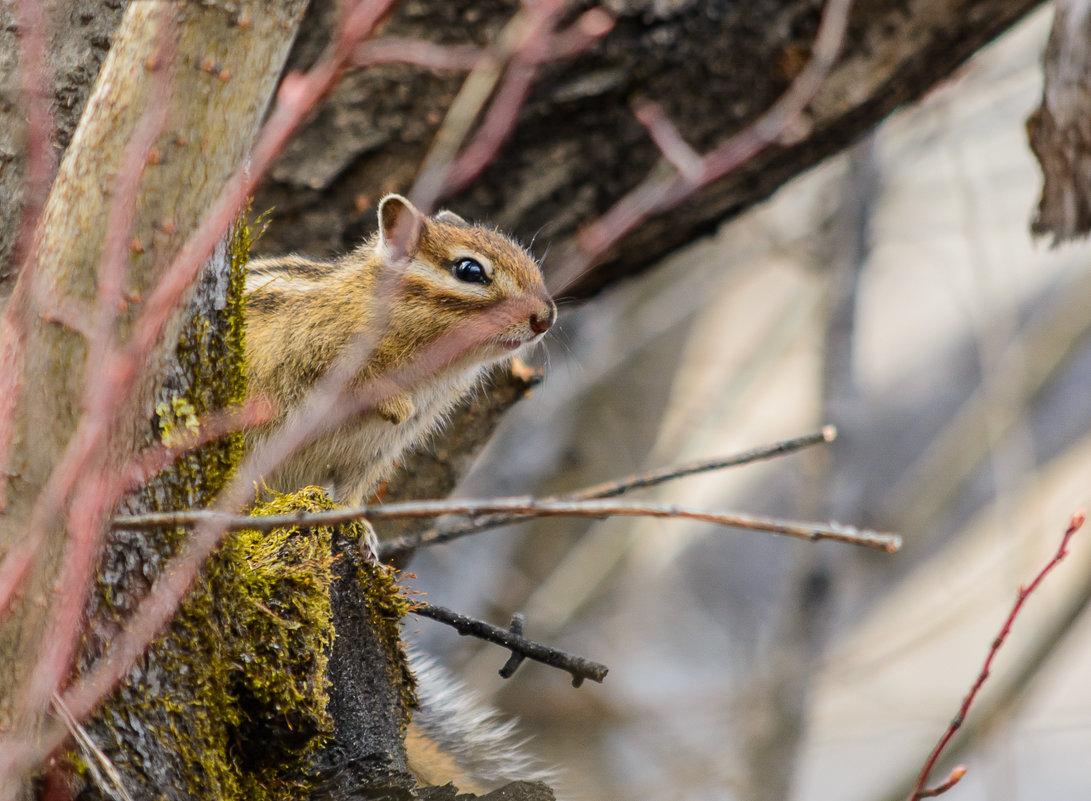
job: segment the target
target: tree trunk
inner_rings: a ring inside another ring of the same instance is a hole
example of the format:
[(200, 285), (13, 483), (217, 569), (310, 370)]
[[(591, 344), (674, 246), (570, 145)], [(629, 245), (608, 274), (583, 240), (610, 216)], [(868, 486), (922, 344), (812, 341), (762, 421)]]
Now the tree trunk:
[[(63, 153), (71, 140), (95, 79), (111, 45), (112, 37), (124, 10), (122, 0), (42, 0), (37, 11), (48, 27), (42, 33), (45, 40), (43, 101), (47, 102), (51, 111), (52, 137), (57, 153)], [(5, 283), (13, 274), (15, 265), (11, 263), (19, 218), (23, 210), (26, 153), (28, 149), (27, 128), (27, 111), (21, 88), (24, 72), (20, 64), (20, 22), (16, 13), (21, 3), (0, 3), (0, 196), (6, 200), (0, 207), (0, 297), (6, 296)], [(54, 153), (46, 153), (51, 170), (55, 170)]]
[[(7, 488), (7, 504), (0, 520), (0, 555), (19, 546), (36, 499), (69, 443), (83, 406), (87, 334), (65, 323), (71, 309), (92, 310), (118, 176), (130, 142), (163, 87), (165, 123), (144, 157), (131, 228), (126, 235), (127, 297), (144, 298), (246, 152), (278, 77), (304, 2), (285, 0), (275, 4), (134, 2), (128, 8), (92, 99), (58, 173), (39, 230), (35, 285), (24, 275), (9, 311), (26, 335), (21, 365), (0, 364), (0, 378), (23, 374)], [(614, 29), (582, 57), (543, 68), (510, 138), (477, 183), (446, 202), (468, 217), (487, 218), (530, 241), (538, 233), (552, 245), (551, 271), (579, 230), (662, 165), (661, 155), (631, 112), (630, 101), (643, 97), (660, 103), (691, 146), (704, 151), (745, 126), (777, 99), (808, 59), (820, 12), (812, 0), (713, 2), (612, 0), (606, 4), (618, 17)], [(769, 148), (737, 172), (638, 228), (568, 292), (583, 298), (646, 267), (773, 192), (782, 183), (862, 135), (896, 107), (920, 96), (1036, 4), (1028, 0), (923, 0), (909, 5), (881, 0), (856, 7), (841, 59), (790, 144)], [(348, 74), (279, 163), (256, 201), (257, 210), (276, 207), (263, 250), (298, 250), (314, 255), (343, 250), (359, 242), (374, 215), (366, 207), (383, 192), (407, 188), (462, 78), (408, 66), (386, 66)], [(11, 725), (52, 611), (37, 601), (50, 597), (65, 549), (65, 531), (58, 519), (42, 530), (43, 545), (26, 592), (0, 628), (0, 652), (19, 656), (0, 661), (0, 727)], [(82, 0), (65, 6), (80, 24), (60, 24), (50, 42), (54, 98), (64, 97), (55, 120), (60, 146), (101, 60), (113, 16)], [(489, 44), (519, 6), (512, 0), (487, 4), (430, 0), (402, 5), (385, 33), (455, 43)], [(88, 470), (113, 466), (147, 438), (153, 385), (151, 371), (131, 397), (110, 445), (90, 455)], [(7, 68), (0, 112), (0, 141), (0, 195), (15, 198), (24, 175), (21, 112)], [(296, 66), (309, 64), (330, 37), (336, 3), (315, 0), (292, 59)], [(0, 209), (0, 286), (10, 272), (19, 203)], [(0, 65), (12, 66), (17, 45), (7, 5), (0, 12)], [(417, 472), (418, 486), (450, 487), (464, 465)], [(174, 315), (149, 363), (159, 366), (182, 326), (182, 314)], [(483, 424), (472, 442), (448, 449), (463, 455), (482, 442), (492, 426)], [(133, 319), (123, 311), (117, 325), (124, 338)], [(102, 8), (116, 16), (118, 3), (105, 1)], [(493, 423), (505, 405), (486, 410)], [(73, 58), (73, 49), (84, 40), (91, 45)]]
[[(0, 521), (0, 553), (10, 555), (30, 543), (27, 527), (37, 513), (38, 554), (0, 630), (0, 728), (33, 726), (33, 720), (15, 718), (30, 697), (30, 716), (39, 714), (45, 701), (28, 690), (30, 676), (48, 666), (40, 650), (46, 628), (58, 612), (51, 600), (66, 555), (65, 492), (46, 485), (52, 471), (79, 448), (71, 442), (83, 411), (94, 417), (97, 397), (85, 397), (85, 379), (118, 363), (101, 352), (87, 362), (96, 331), (118, 337), (118, 349), (124, 348), (135, 314), (131, 301), (146, 297), (246, 154), (273, 91), (304, 8), (305, 0), (285, 0), (275, 4), (233, 4), (231, 10), (199, 3), (141, 2), (130, 5), (47, 201), (37, 233), (37, 262), (19, 280), (9, 304), (2, 367), (7, 397), (17, 397), (13, 439), (5, 478), (7, 503)], [(103, 437), (87, 437), (79, 472), (114, 470), (146, 441), (156, 370), (150, 368), (134, 381), (113, 424), (102, 409)], [(96, 303), (102, 272), (110, 257), (107, 232), (123, 237), (116, 263), (126, 265), (121, 297), (130, 303), (113, 318), (104, 310), (105, 325), (97, 327)], [(172, 313), (157, 344), (136, 367), (159, 367), (181, 331), (184, 307)], [(114, 203), (121, 202), (126, 171), (138, 177), (132, 212), (111, 223)], [(125, 377), (113, 373), (100, 384), (107, 391)], [(42, 490), (48, 490), (48, 503), (35, 514), (34, 506)], [(130, 144), (141, 135), (149, 138), (142, 150)], [(221, 307), (227, 282), (220, 281)]]

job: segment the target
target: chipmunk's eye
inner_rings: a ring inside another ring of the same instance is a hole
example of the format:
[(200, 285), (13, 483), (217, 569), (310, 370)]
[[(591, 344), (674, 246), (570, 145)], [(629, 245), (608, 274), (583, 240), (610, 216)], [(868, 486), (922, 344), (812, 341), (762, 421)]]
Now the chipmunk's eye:
[(491, 279), (486, 272), (484, 268), (479, 262), (474, 259), (466, 257), (467, 258), (461, 258), (454, 262), (451, 268), (452, 273), (456, 279), (465, 282), (486, 285), (491, 283)]

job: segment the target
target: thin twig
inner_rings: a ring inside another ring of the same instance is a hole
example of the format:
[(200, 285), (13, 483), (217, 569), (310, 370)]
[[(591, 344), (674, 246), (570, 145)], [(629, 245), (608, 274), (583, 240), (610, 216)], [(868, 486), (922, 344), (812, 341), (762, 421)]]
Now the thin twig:
[(1059, 548), (1049, 562), (1042, 568), (1029, 585), (1020, 588), (1015, 602), (999, 633), (993, 641), (979, 675), (964, 699), (957, 713), (929, 755), (907, 800), (916, 801), (921, 798), (937, 796), (961, 779), (961, 774), (956, 777), (957, 768), (942, 785), (929, 789), (925, 788), (930, 774), (948, 744), (962, 725), (978, 693), (989, 677), (993, 660), (1006, 639), (1027, 598), (1035, 591), (1047, 575), (1067, 556), (1069, 542), (1085, 521), (1085, 512), (1081, 509), (1072, 516), (1063, 537)]
[(699, 180), (703, 166), (700, 154), (687, 143), (659, 104), (644, 97), (632, 103), (634, 116), (643, 125), (662, 154), (685, 178), (692, 180)]
[[(527, 3), (509, 21), (497, 37), (496, 44), (482, 53), (452, 103), (422, 164), (409, 197), (421, 209), (430, 210), (443, 195), (464, 188), (492, 159), (513, 128), (539, 67), (556, 59), (576, 56), (613, 27), (613, 17), (600, 7), (587, 10), (562, 31), (555, 30), (566, 4), (557, 0), (543, 2)], [(471, 138), (470, 133), (481, 116), (484, 116)]]
[[(630, 491), (648, 488), (670, 481), (694, 475), (753, 463), (790, 454), (808, 447), (833, 441), (837, 434), (835, 426), (827, 425), (815, 433), (755, 448), (726, 457), (697, 461), (661, 468), (590, 486), (580, 490), (543, 498), (542, 502), (566, 502), (616, 497)], [(535, 515), (499, 514), (438, 526), (429, 530), (392, 539), (381, 543), (380, 556), (384, 561), (417, 548), (442, 544), (489, 529), (534, 519)]]
[[(516, 650), (512, 650), (510, 656), (506, 662), (499, 670), (499, 675), (506, 679), (512, 677), (525, 660), (526, 655)], [(509, 624), (508, 631), (517, 636), (522, 636), (524, 632), (525, 620), (525, 616), (521, 613), (515, 613), (512, 618)]]
[[(16, 231), (16, 243), (11, 255), (11, 264), (20, 264), (20, 272), (33, 279), (36, 261), (36, 241), (34, 234), (48, 191), (53, 165), (53, 147), (54, 129), (49, 100), (49, 79), (46, 52), (47, 25), (44, 14), (46, 5), (35, 0), (19, 0), (17, 11), (18, 15), (20, 87), (26, 110), (26, 150), (23, 207)], [(18, 312), (24, 300), (24, 288), (33, 282), (29, 280), (17, 284), (0, 323), (0, 513), (6, 507), (7, 469), (14, 432), (15, 409), (23, 372), (23, 356), (27, 319)]]
[(588, 10), (565, 30), (558, 33), (554, 30), (564, 3), (527, 4), (533, 11), (524, 42), (516, 51), (474, 137), (451, 164), (447, 166), (445, 177), (445, 191), (455, 192), (466, 188), (494, 158), (512, 130), (540, 66), (554, 60), (556, 39), (562, 37), (566, 56), (576, 55), (612, 28), (614, 19), (598, 8)]
[(92, 776), (97, 787), (108, 797), (117, 801), (134, 801), (125, 786), (120, 773), (86, 730), (72, 714), (58, 693), (52, 693), (52, 703), (57, 714), (84, 755), (84, 762)]
[(381, 64), (404, 63), (438, 71), (465, 71), (472, 70), (482, 56), (483, 49), (473, 45), (444, 45), (417, 39), (402, 37), (385, 37), (365, 42), (355, 49), (352, 61), (354, 67), (358, 67)]
[(579, 687), (586, 678), (602, 684), (608, 670), (606, 666), (525, 638), (511, 629), (505, 629), (471, 617), (460, 614), (446, 608), (425, 603), (419, 603), (414, 606), (412, 613), (427, 617), (453, 627), (462, 635), (469, 635), (498, 644), (517, 654), (568, 672), (572, 677), (573, 686)]
[(205, 524), (221, 526), (226, 530), (253, 530), (264, 531), (293, 526), (330, 526), (363, 519), (370, 521), (436, 517), (451, 514), (470, 516), (503, 512), (523, 515), (603, 518), (615, 516), (663, 518), (693, 520), (748, 530), (768, 532), (810, 541), (829, 540), (873, 548), (892, 553), (900, 550), (901, 540), (898, 535), (843, 525), (835, 522), (823, 523), (798, 521), (735, 513), (717, 513), (670, 504), (639, 502), (629, 503), (603, 500), (561, 501), (538, 500), (531, 497), (516, 497), (491, 500), (449, 500), (413, 501), (310, 513), (299, 513), (256, 518), (213, 510), (196, 510), (115, 517), (114, 529), (135, 530)]

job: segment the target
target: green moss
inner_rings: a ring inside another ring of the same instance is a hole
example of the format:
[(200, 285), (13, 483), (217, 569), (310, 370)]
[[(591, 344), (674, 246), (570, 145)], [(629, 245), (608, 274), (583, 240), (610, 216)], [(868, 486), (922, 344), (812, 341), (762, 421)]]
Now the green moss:
[[(171, 625), (88, 726), (127, 782), (144, 797), (228, 799), (286, 799), (300, 796), (299, 777), (308, 755), (332, 726), (327, 713), (326, 658), (333, 635), (329, 595), (333, 560), (328, 529), (239, 532), (228, 537), (211, 559)], [(226, 305), (205, 315), (193, 307), (176, 348), (177, 365), (158, 392), (148, 444), (177, 442), (206, 415), (238, 405), (245, 396), (243, 280), (253, 233), (242, 220), (235, 225), (229, 243), (230, 264)], [(187, 536), (184, 530), (113, 533), (101, 564), (91, 628), (79, 663), (86, 668), (105, 647), (110, 635), (139, 604), (151, 581)], [(132, 507), (139, 509), (181, 509), (206, 507), (229, 479), (242, 454), (243, 438), (235, 433), (187, 454), (143, 487)], [(322, 501), (303, 496), (256, 509), (258, 515), (296, 503), (292, 508), (311, 508)]]
[[(324, 529), (299, 531), (294, 529), (269, 532), (239, 531), (224, 542), (185, 601), (169, 632), (157, 642), (147, 659), (168, 682), (152, 687), (147, 681), (128, 686), (127, 698), (138, 705), (128, 710), (114, 706), (111, 713), (127, 717), (135, 712), (178, 745), (176, 771), (185, 781), (184, 795), (194, 798), (289, 799), (299, 796), (301, 771), (314, 748), (321, 744), (332, 724), (327, 713), (326, 658), (333, 636), (329, 593), (332, 577), (331, 531)], [(255, 515), (280, 513), (286, 504), (262, 506)]]
[[(401, 707), (407, 713), (401, 727), (403, 733), (410, 720), (409, 712), (417, 707), (416, 680), (411, 670), (401, 637), (400, 623), (412, 609), (412, 604), (397, 584), (397, 572), (374, 561), (364, 563), (362, 559), (356, 574), (365, 595), (365, 601), (371, 617), (371, 628), (379, 638), (385, 653), (389, 680), (400, 696)], [(362, 532), (357, 525), (354, 535), (357, 539)]]
[[(338, 554), (332, 529), (287, 529), (264, 533), (244, 531), (229, 535), (214, 553), (171, 624), (126, 681), (87, 726), (137, 796), (170, 799), (246, 799), (272, 801), (306, 797), (307, 761), (332, 730), (328, 711), (327, 660), (334, 635), (330, 595)], [(193, 313), (178, 342), (177, 368), (156, 398), (149, 444), (177, 442), (206, 415), (239, 404), (245, 395), (243, 279), (252, 233), (240, 222), (233, 231), (228, 250), (232, 258), (226, 307), (208, 316)], [(138, 605), (152, 580), (187, 536), (183, 530), (113, 533), (101, 565), (92, 630), (102, 633), (88, 637), (80, 663), (85, 666), (104, 650), (109, 636)], [(206, 507), (229, 479), (242, 454), (243, 438), (236, 433), (186, 455), (142, 489), (135, 508), (162, 510)], [(409, 606), (388, 569), (354, 560), (374, 630), (380, 636), (406, 710), (413, 706), (415, 689), (401, 646), (398, 627)], [(254, 516), (333, 508), (324, 492), (312, 488), (276, 497), (253, 510)], [(358, 525), (342, 529), (344, 537), (359, 538)]]

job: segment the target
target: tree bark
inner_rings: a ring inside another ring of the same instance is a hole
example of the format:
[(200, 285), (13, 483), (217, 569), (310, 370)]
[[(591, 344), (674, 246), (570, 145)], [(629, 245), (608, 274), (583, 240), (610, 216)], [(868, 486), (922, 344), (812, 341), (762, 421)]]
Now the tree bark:
[(1044, 59), (1045, 84), (1041, 106), (1027, 120), (1028, 139), (1044, 175), (1044, 186), (1032, 227), (1034, 235), (1051, 235), (1054, 245), (1091, 233), (1091, 123), (1089, 117), (1091, 102), (1091, 55), (1087, 45), (1091, 31), (1091, 3), (1086, 0), (1057, 0), (1053, 26)]
[[(135, 134), (148, 123), (144, 114), (161, 102), (165, 119), (140, 164), (140, 178), (123, 255), (128, 258), (124, 297), (144, 298), (246, 154), (274, 88), (304, 9), (305, 0), (285, 0), (279, 3), (232, 4), (231, 9), (203, 3), (141, 2), (130, 5), (47, 201), (38, 230), (37, 259), (32, 275), (22, 274), (8, 307), (9, 318), (25, 337), (20, 363), (0, 366), (7, 379), (20, 375), (7, 483), (7, 505), (0, 519), (0, 553), (9, 553), (23, 541), (34, 504), (69, 443), (84, 405), (85, 360), (109, 221), (120, 171)], [(61, 514), (50, 514), (51, 523), (36, 533), (42, 543), (24, 589), (0, 627), (0, 652), (12, 657), (0, 661), (0, 723), (10, 727), (31, 673), (36, 669), (44, 628), (52, 612), (49, 602), (65, 547), (65, 532)], [(155, 370), (148, 370), (131, 392), (107, 443), (92, 453), (85, 470), (108, 470), (145, 441)], [(176, 310), (146, 363), (160, 366), (167, 346), (177, 340), (185, 309)], [(115, 322), (121, 348), (135, 312), (121, 311)]]
[[(43, 34), (46, 49), (44, 65), (46, 83), (44, 100), (50, 105), (52, 127), (51, 137), (57, 153), (63, 153), (71, 140), (95, 79), (111, 45), (112, 37), (124, 10), (124, 3), (119, 0), (47, 0), (40, 4), (39, 14), (48, 24)], [(0, 297), (5, 295), (5, 281), (12, 276), (15, 266), (11, 261), (18, 223), (23, 207), (27, 137), (27, 113), (21, 82), (24, 72), (20, 64), (18, 2), (0, 3), (0, 196), (6, 200), (0, 207)]]
[[(661, 104), (691, 147), (704, 151), (747, 125), (774, 102), (808, 59), (821, 5), (809, 0), (666, 2), (659, 0), (613, 0), (604, 4), (618, 16), (614, 29), (581, 57), (543, 69), (511, 135), (495, 161), (468, 190), (444, 201), (468, 219), (488, 219), (524, 239), (548, 245), (545, 270), (553, 270), (575, 234), (661, 165), (660, 154), (632, 113), (630, 102), (643, 97)], [(584, 298), (625, 277), (636, 274), (769, 195), (789, 179), (854, 141), (901, 105), (921, 97), (979, 49), (1037, 5), (1034, 0), (881, 0), (855, 5), (842, 57), (816, 98), (792, 144), (769, 148), (737, 173), (700, 192), (682, 206), (646, 221), (566, 294)], [(256, 209), (274, 208), (274, 223), (259, 247), (270, 252), (336, 253), (356, 244), (372, 224), (369, 204), (383, 192), (406, 190), (462, 77), (409, 66), (386, 66), (348, 74), (289, 149), (256, 199)], [(401, 6), (384, 33), (449, 43), (488, 44), (517, 8), (516, 2), (452, 3), (437, 0)], [(292, 59), (306, 64), (326, 35), (329, 0), (315, 0)]]

